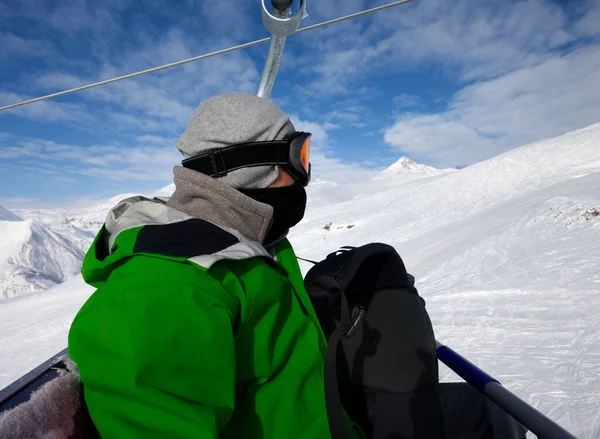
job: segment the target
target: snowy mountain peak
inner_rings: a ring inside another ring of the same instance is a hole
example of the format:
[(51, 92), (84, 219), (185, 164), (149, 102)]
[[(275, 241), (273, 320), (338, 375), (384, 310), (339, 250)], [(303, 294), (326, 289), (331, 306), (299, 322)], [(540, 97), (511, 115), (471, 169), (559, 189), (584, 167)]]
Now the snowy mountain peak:
[(375, 177), (375, 180), (392, 178), (397, 180), (398, 176), (404, 182), (447, 173), (454, 171), (447, 169), (437, 169), (428, 165), (418, 164), (407, 157), (403, 156), (393, 164), (381, 172), (380, 174)]
[(0, 207), (0, 221), (22, 221), (22, 218), (19, 217), (8, 210), (1, 206)]
[(401, 169), (414, 169), (418, 167), (417, 163), (416, 163), (405, 156), (403, 156), (396, 162), (387, 169), (391, 169), (396, 170)]
[(416, 173), (424, 173), (429, 174), (434, 172), (437, 170), (435, 168), (425, 165), (418, 164), (404, 156), (397, 161), (389, 167), (382, 172), (389, 174), (402, 174), (407, 172)]

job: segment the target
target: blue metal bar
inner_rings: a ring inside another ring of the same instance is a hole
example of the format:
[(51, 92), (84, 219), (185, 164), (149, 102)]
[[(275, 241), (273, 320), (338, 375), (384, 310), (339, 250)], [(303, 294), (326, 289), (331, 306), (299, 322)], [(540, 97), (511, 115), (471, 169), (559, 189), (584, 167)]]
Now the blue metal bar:
[(492, 377), (464, 358), (454, 351), (446, 346), (442, 345), (438, 341), (437, 354), (439, 359), (462, 378), (478, 390), (479, 392), (484, 393), (485, 388), (488, 383), (493, 382), (500, 384), (497, 380)]
[(500, 382), (448, 347), (436, 341), (438, 358), (441, 361), (477, 390), (485, 395), (539, 438), (544, 439), (577, 439), (573, 435), (527, 403), (503, 387)]

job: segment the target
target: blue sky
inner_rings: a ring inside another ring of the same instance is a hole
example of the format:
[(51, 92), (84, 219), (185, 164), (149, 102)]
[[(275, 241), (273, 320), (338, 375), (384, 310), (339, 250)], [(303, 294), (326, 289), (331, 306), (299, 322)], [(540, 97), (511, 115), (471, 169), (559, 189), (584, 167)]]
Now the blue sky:
[[(298, 129), (313, 131), (315, 150), (313, 161), (314, 177), (343, 183), (367, 177), (403, 156), (441, 168), (474, 163), (537, 139), (553, 136), (600, 121), (600, 2), (592, 0), (488, 0), (417, 0), (407, 5), (289, 38), (272, 98), (291, 116)], [(55, 206), (134, 192), (151, 192), (172, 182), (172, 167), (181, 159), (173, 145), (199, 101), (217, 93), (239, 90), (255, 93), (268, 47), (264, 45), (0, 113), (0, 204), (10, 208)], [(174, 61), (268, 36), (261, 22), (260, 0), (179, 1), (153, 0), (51, 0), (0, 1), (0, 105)], [(384, 3), (371, 0), (308, 0), (308, 16), (304, 26)]]

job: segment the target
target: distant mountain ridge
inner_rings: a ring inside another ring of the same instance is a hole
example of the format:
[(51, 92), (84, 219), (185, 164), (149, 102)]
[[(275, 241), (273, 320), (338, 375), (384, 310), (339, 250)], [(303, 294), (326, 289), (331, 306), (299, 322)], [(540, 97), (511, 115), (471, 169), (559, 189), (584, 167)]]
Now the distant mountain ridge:
[(8, 210), (1, 206), (0, 207), (0, 221), (22, 221), (22, 218), (19, 217)]
[(68, 239), (52, 231), (42, 224), (34, 220), (22, 220), (20, 221), (3, 221), (0, 225), (0, 298), (13, 297), (24, 293), (38, 291), (57, 285), (78, 274), (85, 253)]

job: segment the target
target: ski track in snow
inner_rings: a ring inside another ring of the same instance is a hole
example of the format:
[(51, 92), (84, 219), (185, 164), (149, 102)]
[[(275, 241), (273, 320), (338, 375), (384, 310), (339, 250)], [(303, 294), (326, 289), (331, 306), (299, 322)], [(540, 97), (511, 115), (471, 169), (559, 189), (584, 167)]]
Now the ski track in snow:
[[(600, 240), (600, 194), (600, 123), (553, 139), (537, 142), (459, 171), (414, 180), (394, 172), (370, 182), (344, 186), (316, 180), (309, 190), (307, 217), (289, 236), (299, 256), (317, 260), (344, 245), (358, 245), (377, 241), (392, 244), (402, 256), (409, 271), (417, 277), (417, 286), (427, 305), (438, 340), (450, 346), (502, 382), (509, 389), (580, 438), (600, 438)], [(79, 277), (47, 291), (0, 301), (0, 388), (65, 347), (70, 321), (92, 291)], [(97, 224), (111, 202), (81, 217), (81, 223)], [(456, 381), (460, 378), (442, 364), (440, 371), (442, 381)], [(157, 192), (167, 196), (172, 187)], [(303, 261), (301, 265), (305, 272), (311, 266)]]

